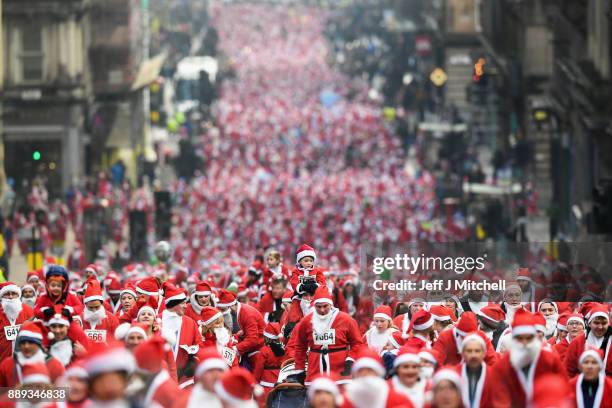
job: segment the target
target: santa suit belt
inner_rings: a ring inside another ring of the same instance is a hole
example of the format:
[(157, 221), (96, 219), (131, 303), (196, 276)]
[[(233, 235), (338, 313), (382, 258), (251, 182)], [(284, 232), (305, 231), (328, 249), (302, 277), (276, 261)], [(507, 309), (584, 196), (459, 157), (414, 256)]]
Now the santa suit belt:
[(348, 347), (342, 347), (344, 348), (326, 349), (310, 349), (311, 352), (323, 354), (328, 354), (336, 352), (344, 351), (348, 350)]

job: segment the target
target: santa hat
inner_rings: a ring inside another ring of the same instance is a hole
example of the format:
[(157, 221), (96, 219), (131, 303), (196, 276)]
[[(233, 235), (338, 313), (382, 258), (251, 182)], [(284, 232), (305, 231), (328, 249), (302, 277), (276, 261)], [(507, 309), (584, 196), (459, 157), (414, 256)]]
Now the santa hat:
[(581, 354), (579, 360), (579, 364), (582, 364), (587, 357), (591, 357), (595, 359), (599, 366), (602, 370), (604, 369), (603, 358), (604, 360), (604, 355), (603, 350), (600, 349), (588, 348)]
[(445, 306), (441, 305), (432, 305), (429, 310), (433, 317), (437, 321), (446, 321), (446, 322), (450, 321), (455, 322), (457, 319), (451, 309)]
[(537, 312), (533, 314), (534, 323), (537, 331), (538, 331), (546, 333), (546, 319), (544, 315), (540, 312)]
[(314, 296), (312, 305), (313, 304), (314, 305), (322, 303), (327, 303), (333, 306), (333, 300), (331, 296), (327, 287), (328, 286), (321, 286), (316, 289)]
[(532, 314), (526, 310), (520, 307), (515, 313), (514, 318), (511, 325), (512, 329), (512, 335), (515, 336), (529, 334), (536, 335), (536, 330), (534, 318)]
[(22, 294), (24, 290), (28, 289), (32, 290), (35, 294), (36, 295), (38, 294), (36, 289), (30, 284), (24, 284), (21, 288)]
[(251, 265), (248, 270), (248, 273), (258, 276), (259, 276), (263, 273), (262, 268), (262, 264), (260, 261), (256, 260)]
[(506, 314), (502, 308), (497, 304), (490, 304), (483, 307), (477, 312), (478, 315), (491, 321), (495, 323), (499, 323), (506, 319)]
[(212, 289), (209, 283), (204, 281), (200, 281), (196, 283), (195, 292), (194, 290), (193, 295), (202, 296), (211, 296), (212, 294)]
[(383, 362), (380, 355), (368, 348), (363, 348), (359, 354), (355, 362), (352, 367), (352, 373), (353, 375), (363, 368), (369, 368), (373, 370), (382, 378), (385, 374), (385, 370)]
[(296, 252), (296, 263), (300, 264), (299, 263), (302, 258), (306, 257), (311, 257), (313, 258), (313, 262), (316, 262), (316, 255), (315, 251), (311, 246), (304, 244), (300, 246)]
[(184, 289), (175, 286), (167, 282), (164, 289), (164, 303), (168, 309), (188, 300)]
[(157, 279), (153, 277), (146, 277), (138, 282), (136, 285), (136, 289), (137, 293), (138, 293), (150, 296), (159, 296), (160, 287), (159, 283)]
[(579, 323), (584, 327), (585, 327), (585, 323), (584, 319), (582, 315), (577, 313), (572, 313), (574, 314), (570, 314), (567, 319), (567, 324), (569, 325), (570, 322), (575, 321)]
[(276, 340), (279, 339), (281, 331), (279, 323), (275, 322), (268, 322), (265, 328), (263, 333), (264, 337), (268, 338), (272, 340)]
[(439, 351), (432, 349), (423, 349), (418, 353), (419, 357), (423, 360), (425, 360), (437, 366), (439, 365), (442, 360), (442, 356), (441, 356)]
[(529, 268), (519, 268), (518, 271), (516, 279), (517, 281), (519, 280), (523, 280), (528, 281), (533, 283), (533, 280), (530, 273)]
[(22, 379), (21, 383), (24, 385), (31, 384), (50, 384), (51, 382), (49, 374), (47, 367), (45, 363), (37, 363), (27, 364), (21, 367), (22, 375)]
[(92, 274), (95, 276), (97, 276), (97, 266), (94, 264), (90, 264), (86, 266), (83, 272), (83, 273), (86, 277), (88, 274)]
[(557, 321), (557, 325), (556, 326), (558, 330), (567, 331), (567, 324), (569, 316), (570, 316), (569, 313), (564, 313), (560, 315)]
[(40, 270), (35, 270), (27, 272), (27, 277), (26, 281), (29, 282), (30, 282), (34, 280), (39, 281), (43, 279), (42, 270), (43, 269), (38, 269)]
[(557, 303), (553, 301), (548, 299), (545, 299), (538, 303), (537, 311), (540, 311), (542, 305), (547, 303), (552, 305), (554, 307), (555, 311), (555, 313), (558, 313), (559, 311)]
[(136, 287), (131, 283), (127, 283), (124, 288), (120, 291), (120, 297), (121, 297), (125, 294), (129, 294), (133, 296), (135, 299), (138, 298), (138, 295), (136, 291)]
[(610, 317), (608, 309), (604, 306), (599, 304), (596, 304), (596, 305), (592, 307), (588, 315), (587, 316), (588, 320), (588, 324), (589, 324), (597, 317), (601, 317), (605, 318), (608, 322), (610, 321)]
[(449, 381), (455, 385), (461, 391), (461, 385), (462, 381), (460, 375), (456, 370), (451, 367), (443, 367), (434, 374), (432, 381), (433, 386), (436, 387), (440, 382), (445, 381)]
[(89, 354), (84, 363), (84, 367), (92, 378), (105, 373), (121, 371), (125, 372), (129, 374), (133, 372), (135, 368), (135, 361), (133, 355), (122, 345), (113, 344), (109, 345), (102, 343), (92, 343), (90, 346)]
[(152, 306), (146, 305), (143, 306), (139, 308), (141, 309), (138, 310), (136, 319), (138, 320), (138, 317), (139, 319), (141, 313), (145, 311), (148, 311), (155, 316), (156, 314), (156, 313)]
[(115, 329), (114, 336), (117, 340), (122, 340), (127, 339), (130, 335), (134, 333), (138, 333), (142, 335), (145, 339), (148, 338), (147, 329), (148, 331), (148, 325), (141, 323), (133, 322), (135, 323), (122, 323)]
[(487, 347), (486, 342), (481, 333), (482, 332), (472, 332), (474, 333), (470, 333), (462, 340), (460, 348), (460, 353), (463, 353), (464, 348), (468, 342), (473, 341), (475, 341), (480, 344), (484, 351), (486, 351)]
[(0, 283), (0, 298), (1, 298), (6, 294), (10, 292), (18, 293), (18, 297), (21, 297), (21, 288), (15, 284), (11, 282), (2, 282), (4, 283)]
[(166, 352), (170, 349), (164, 338), (159, 335), (154, 335), (149, 339), (141, 343), (134, 348), (133, 352), (138, 371), (151, 374), (158, 373), (163, 367), (163, 363)]
[(201, 319), (199, 321), (200, 325), (208, 326), (209, 325), (218, 319), (223, 317), (222, 313), (216, 308), (211, 306), (204, 306), (200, 314)]
[(389, 343), (396, 349), (398, 349), (402, 347), (405, 343), (407, 338), (409, 337), (408, 334), (403, 334), (399, 331), (394, 331), (390, 337), (389, 335)]
[(217, 307), (221, 307), (225, 308), (230, 307), (236, 304), (237, 303), (236, 296), (235, 294), (225, 289), (221, 289), (219, 292), (218, 298), (218, 302), (216, 303)]
[[(63, 313), (64, 309), (70, 311), (70, 309), (64, 308), (62, 304), (58, 304), (53, 307), (54, 311), (53, 315), (49, 319), (45, 321), (45, 326), (50, 326), (54, 324), (58, 324), (67, 326), (71, 325), (70, 318)], [(53, 335), (50, 331), (48, 335)]]
[(88, 379), (89, 376), (83, 365), (82, 361), (79, 361), (72, 363), (66, 370), (63, 375), (64, 378), (73, 378)]
[(121, 294), (121, 286), (119, 278), (114, 272), (110, 272), (112, 273), (109, 273), (104, 281), (105, 289), (108, 294), (111, 295)]
[(463, 337), (467, 336), (468, 333), (475, 332), (478, 328), (477, 320), (476, 315), (472, 312), (463, 312), (456, 326), (453, 330), (459, 335)]
[(571, 391), (568, 380), (562, 375), (555, 373), (550, 373), (539, 376), (535, 376), (533, 391), (533, 401), (530, 406), (534, 408), (542, 408), (571, 407), (575, 406), (575, 398), (572, 402)]
[(86, 288), (85, 293), (83, 299), (83, 303), (85, 304), (89, 302), (99, 300), (97, 301), (103, 302), (104, 300), (99, 282), (95, 279), (89, 279), (86, 284)]
[(337, 406), (341, 406), (343, 403), (343, 398), (337, 385), (334, 379), (330, 376), (323, 374), (317, 374), (312, 380), (308, 388), (308, 400), (312, 401), (316, 392), (321, 391), (327, 392), (333, 395)]
[(409, 332), (413, 330), (421, 331), (426, 330), (432, 327), (434, 322), (434, 318), (431, 313), (423, 309), (424, 310), (420, 310), (413, 315), (410, 323)]
[(238, 287), (236, 295), (238, 297), (243, 297), (248, 295), (248, 291), (246, 285), (243, 283), (242, 283), (238, 285)]
[(242, 367), (236, 367), (224, 373), (214, 386), (216, 393), (222, 401), (231, 405), (236, 408), (256, 408), (257, 404), (252, 400), (252, 395), (259, 396), (262, 394), (263, 390), (256, 382), (252, 374)]
[[(422, 303), (425, 310), (426, 309), (428, 308), (428, 304), (425, 299), (424, 296), (416, 295), (415, 296), (407, 302), (408, 307), (411, 307), (413, 304), (418, 303)], [(420, 293), (422, 292), (417, 292)]]
[(17, 344), (21, 341), (26, 341), (37, 344), (42, 347), (44, 329), (41, 321), (25, 321), (22, 325), (18, 333), (16, 342)]
[(392, 311), (390, 307), (386, 305), (380, 305), (375, 311), (373, 318), (381, 318), (387, 320), (392, 321)]
[(393, 363), (393, 367), (396, 368), (402, 364), (411, 363), (420, 364), (420, 360), (419, 351), (417, 348), (409, 347), (403, 347), (399, 352)]
[(197, 379), (199, 377), (207, 371), (213, 369), (219, 369), (224, 371), (228, 371), (228, 365), (219, 353), (215, 347), (208, 347), (199, 350), (197, 354), (197, 358), (199, 362), (194, 375)]

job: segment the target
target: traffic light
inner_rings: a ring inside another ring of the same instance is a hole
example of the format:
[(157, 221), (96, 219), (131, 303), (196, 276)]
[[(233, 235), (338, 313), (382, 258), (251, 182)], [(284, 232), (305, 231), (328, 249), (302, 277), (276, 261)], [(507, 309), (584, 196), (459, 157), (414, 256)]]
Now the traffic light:
[(32, 159), (35, 161), (39, 161), (41, 158), (41, 154), (39, 150), (35, 150), (32, 154)]

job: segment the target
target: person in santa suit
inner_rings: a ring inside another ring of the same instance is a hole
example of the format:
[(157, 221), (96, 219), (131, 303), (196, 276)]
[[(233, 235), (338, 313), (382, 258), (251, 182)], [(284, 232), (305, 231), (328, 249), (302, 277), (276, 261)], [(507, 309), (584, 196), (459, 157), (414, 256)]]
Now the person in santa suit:
[(442, 368), (433, 376), (432, 383), (432, 392), (431, 401), (424, 406), (427, 408), (467, 408), (463, 402), (461, 391), (462, 387), (462, 381), (460, 376), (457, 372), (454, 367), (445, 367), (447, 368)]
[[(584, 336), (585, 326), (584, 320), (582, 315), (577, 313), (567, 316), (566, 319), (565, 326), (558, 324), (558, 331), (561, 332), (566, 330), (566, 336), (561, 338), (558, 343), (553, 345), (553, 349), (564, 363), (568, 347), (574, 339), (580, 336)], [(559, 323), (564, 321), (560, 318)]]
[(33, 316), (33, 310), (28, 305), (24, 305), (20, 298), (21, 294), (21, 290), (18, 286), (11, 282), (0, 283), (0, 298), (2, 309), (0, 309), (0, 325), (2, 329), (0, 332), (0, 361), (12, 355), (14, 348), (14, 343), (21, 324)]
[[(53, 384), (51, 380), (49, 371), (46, 365), (40, 361), (35, 363), (29, 363), (22, 366), (22, 375), (21, 388), (23, 389), (32, 390), (33, 392), (40, 391), (50, 390)], [(64, 404), (57, 402), (41, 402), (34, 404), (32, 403), (18, 402), (13, 405), (10, 401), (7, 405), (1, 405), (5, 406), (17, 407), (26, 406), (30, 407), (34, 406), (44, 408), (55, 408), (62, 407)]]
[(220, 355), (225, 359), (229, 367), (237, 366), (239, 362), (239, 357), (236, 350), (237, 340), (230, 332), (227, 327), (225, 327), (223, 315), (217, 308), (210, 306), (205, 306), (202, 310), (198, 323), (200, 327), (203, 340), (200, 345), (200, 348), (215, 348)]
[(83, 300), (85, 307), (81, 317), (83, 324), (83, 329), (91, 342), (98, 342), (103, 343), (114, 340), (114, 334), (115, 330), (119, 324), (118, 318), (114, 315), (106, 310), (104, 306), (104, 300), (98, 280), (89, 280), (87, 286)]
[(37, 290), (33, 286), (29, 284), (26, 284), (21, 287), (21, 300), (24, 305), (28, 305), (31, 309), (32, 308), (34, 307), (38, 296), (38, 294)]
[(491, 341), (493, 348), (497, 351), (499, 351), (498, 347), (500, 339), (508, 327), (506, 321), (506, 315), (499, 305), (495, 304), (491, 304), (481, 308), (477, 314), (478, 323), (478, 327), (487, 337)]
[(462, 341), (461, 346), (462, 363), (457, 366), (458, 372), (460, 373), (462, 381), (461, 391), (465, 407), (468, 408), (487, 408), (492, 406), (495, 394), (495, 390), (491, 387), (492, 368), (484, 363), (487, 348), (483, 332), (469, 333)]
[(237, 302), (235, 294), (223, 289), (219, 293), (219, 300), (217, 303), (217, 307), (223, 315), (227, 327), (233, 327), (232, 334), (234, 334), (238, 340), (236, 350), (241, 359), (253, 366), (253, 357), (260, 349), (263, 345), (263, 334), (265, 327), (265, 323), (261, 314), (257, 309), (252, 306)]
[(335, 378), (324, 374), (320, 374), (315, 377), (308, 388), (307, 394), (309, 403), (311, 408), (340, 408), (344, 402), (344, 399), (340, 390), (335, 381)]
[(523, 309), (519, 309), (515, 314), (512, 324), (512, 340), (510, 344), (509, 352), (505, 353), (493, 367), (493, 373), (490, 384), (495, 391), (494, 407), (526, 407), (533, 399), (534, 383), (536, 379), (549, 373), (560, 373), (565, 376), (562, 364), (556, 353), (542, 348), (542, 342), (538, 339), (533, 314)]
[(45, 331), (40, 321), (26, 321), (22, 325), (15, 341), (15, 350), (12, 357), (5, 358), (0, 364), (0, 387), (14, 387), (22, 383), (23, 377), (23, 366), (29, 364), (42, 363), (46, 365), (53, 382), (64, 373), (64, 367), (60, 361), (46, 353), (43, 346), (43, 334)]
[(397, 330), (392, 325), (391, 310), (390, 306), (382, 305), (378, 307), (373, 316), (373, 323), (371, 328), (364, 334), (363, 339), (369, 348), (378, 353), (380, 353), (387, 348), (390, 339)]
[(453, 324), (457, 321), (457, 317), (456, 317), (451, 309), (443, 305), (432, 305), (429, 310), (432, 315), (434, 319), (433, 329), (436, 336), (441, 332), (450, 328), (452, 328)]
[(425, 393), (427, 382), (426, 378), (421, 377), (420, 372), (421, 360), (418, 349), (410, 347), (406, 347), (401, 349), (393, 363), (394, 370), (394, 374), (389, 381), (389, 383), (395, 391), (404, 395), (409, 399), (415, 408), (423, 408), (425, 401)]
[(213, 297), (213, 292), (211, 287), (209, 283), (204, 281), (200, 281), (196, 283), (194, 292), (190, 295), (189, 299), (189, 303), (186, 308), (185, 315), (191, 318), (197, 322), (200, 318), (203, 307), (210, 306), (214, 306)]
[(569, 317), (570, 313), (564, 313), (559, 315), (553, 336), (548, 339), (548, 343), (553, 346), (562, 342), (567, 341), (567, 321)]
[[(417, 297), (412, 299), (406, 304), (408, 307), (408, 311), (404, 313), (397, 315), (393, 320), (393, 325), (399, 329), (403, 337), (406, 338), (410, 335), (412, 329), (411, 322), (416, 314), (422, 311), (426, 312), (425, 314), (421, 314), (421, 316), (427, 316), (427, 319), (423, 321), (428, 321), (431, 316), (425, 309), (425, 303), (423, 299)], [(429, 333), (429, 328), (433, 326), (433, 317), (431, 323), (426, 329)]]
[(74, 315), (81, 314), (83, 310), (83, 306), (80, 300), (76, 294), (69, 291), (69, 279), (67, 271), (62, 266), (52, 265), (48, 267), (45, 277), (46, 292), (39, 296), (34, 309), (34, 313), (37, 318), (43, 319), (45, 312), (53, 315), (53, 307), (58, 304), (62, 305), (70, 310)]
[(165, 368), (163, 364), (167, 343), (160, 335), (155, 335), (134, 348), (133, 353), (136, 363), (136, 371), (145, 384), (144, 397), (141, 404), (146, 407), (159, 406), (166, 408), (171, 408), (177, 395), (179, 395), (180, 390), (176, 382)]
[(136, 302), (138, 295), (137, 297), (136, 289), (134, 285), (128, 282), (120, 292), (120, 298), (119, 296), (120, 305), (120, 309), (116, 312), (116, 316), (119, 318), (123, 315), (129, 311)]
[(305, 316), (313, 311), (312, 302), (312, 297), (307, 293), (305, 293), (300, 296), (294, 296), (290, 305), (286, 313), (284, 312), (280, 322), (286, 344), (290, 343), (291, 335), (295, 327), (302, 319)]
[(291, 302), (291, 295), (286, 291), (287, 281), (283, 278), (278, 279), (273, 279), (269, 286), (270, 289), (262, 296), (261, 300), (257, 303), (256, 307), (263, 316), (265, 322), (281, 322), (284, 313), (287, 306), (284, 300), (288, 298)]
[(421, 349), (418, 354), (420, 358), (420, 377), (421, 377), (427, 380), (431, 379), (436, 371), (440, 366), (441, 357), (438, 352), (432, 349)]
[[(272, 248), (268, 250), (266, 256), (266, 263), (263, 268), (264, 276), (264, 281), (269, 285), (271, 285), (273, 281), (281, 279), (287, 281), (289, 280), (290, 274), (289, 268), (282, 262), (283, 260), (281, 254), (277, 249)], [(267, 290), (271, 290), (270, 286)]]
[(265, 404), (268, 395), (275, 385), (277, 381), (281, 365), (285, 359), (285, 351), (283, 345), (280, 340), (280, 325), (275, 322), (271, 322), (266, 325), (264, 332), (265, 345), (255, 357), (255, 362), (253, 371), (253, 375), (258, 384), (263, 387), (264, 391), (259, 402)]
[(521, 303), (531, 312), (535, 312), (536, 296), (536, 285), (532, 278), (529, 268), (519, 268), (517, 274), (516, 280), (519, 287), (521, 291)]
[(290, 280), (290, 284), (297, 294), (300, 295), (306, 293), (313, 295), (316, 290), (319, 286), (326, 286), (326, 280), (323, 271), (320, 269), (315, 267), (316, 261), (316, 254), (313, 248), (303, 243), (298, 249), (296, 253), (296, 263), (295, 268), (291, 271)]
[(164, 292), (164, 302), (165, 308), (162, 313), (161, 318), (161, 332), (163, 337), (169, 341), (175, 359), (177, 370), (177, 376), (180, 384), (182, 377), (192, 377), (195, 366), (195, 355), (199, 348), (201, 337), (197, 323), (192, 319), (184, 315), (186, 308), (187, 297), (183, 289), (174, 287), (173, 285), (166, 285)]
[(203, 401), (206, 401), (206, 406), (212, 408), (222, 408), (223, 406), (221, 401), (217, 395), (215, 389), (215, 385), (220, 378), (228, 369), (227, 364), (218, 352), (213, 348), (205, 348), (200, 350), (198, 354), (199, 362), (195, 372), (196, 383), (191, 389), (187, 390), (178, 396), (178, 398), (172, 407), (175, 408), (198, 408), (202, 406)]
[(431, 348), (434, 335), (433, 329), (434, 321), (433, 315), (428, 310), (421, 309), (412, 315), (407, 332), (404, 332), (402, 326), (402, 337), (405, 338), (408, 333), (408, 337), (405, 344), (420, 348)]
[(567, 373), (570, 377), (574, 377), (579, 374), (578, 365), (579, 357), (586, 349), (591, 348), (601, 349), (604, 353), (604, 358), (603, 358), (606, 375), (612, 375), (612, 353), (610, 353), (612, 340), (610, 338), (612, 334), (612, 329), (610, 326), (610, 317), (608, 308), (600, 304), (596, 304), (590, 311), (588, 315), (588, 328), (584, 334), (577, 337), (569, 344), (565, 358), (565, 365)]
[(105, 307), (110, 310), (110, 312), (114, 314), (118, 313), (121, 307), (120, 295), (122, 291), (120, 281), (118, 276), (115, 272), (111, 271), (107, 275), (104, 281), (104, 287), (105, 293), (109, 296), (105, 300)]
[(136, 285), (136, 293), (138, 297), (134, 305), (125, 313), (119, 317), (120, 323), (129, 323), (136, 318), (138, 312), (142, 306), (147, 305), (151, 306), (157, 314), (161, 313), (163, 308), (163, 303), (160, 296), (161, 290), (161, 286), (157, 278), (149, 276), (138, 281)]
[[(470, 290), (467, 294), (460, 298), (458, 307), (462, 310), (462, 313), (468, 311), (475, 313), (477, 313), (482, 307), (486, 306), (489, 302), (488, 296), (482, 291), (478, 290)], [(473, 281), (477, 282), (483, 279), (479, 275), (474, 275), (469, 278)]]
[(545, 317), (546, 323), (546, 330), (545, 335), (547, 339), (552, 338), (555, 334), (557, 326), (557, 322), (559, 318), (558, 308), (556, 303), (548, 299), (545, 299), (538, 303), (537, 310), (539, 312)]
[(232, 407), (241, 408), (257, 408), (257, 403), (253, 400), (253, 396), (259, 397), (263, 391), (260, 386), (256, 383), (252, 373), (241, 367), (236, 367), (223, 373), (214, 386), (214, 390), (221, 401), (224, 408)]
[(570, 381), (570, 387), (573, 400), (578, 408), (612, 408), (612, 378), (605, 375), (603, 368), (603, 354), (602, 350), (589, 349), (582, 353), (579, 360), (580, 374)]
[(377, 407), (391, 408), (395, 407), (408, 408), (414, 407), (408, 397), (397, 391), (382, 378), (385, 376), (385, 370), (380, 356), (367, 348), (363, 348), (359, 353), (354, 365), (351, 370), (354, 378), (345, 388), (345, 392), (346, 398), (343, 407), (348, 408), (372, 408)]
[(43, 269), (39, 269), (37, 270), (27, 272), (27, 278), (26, 280), (27, 284), (32, 285), (37, 293), (41, 293), (44, 292), (44, 287), (42, 283), (44, 279)]
[(88, 374), (88, 383), (89, 395), (92, 407), (130, 407), (134, 408), (142, 406), (135, 401), (126, 398), (130, 375), (134, 372), (136, 364), (133, 355), (122, 346), (114, 345), (106, 345), (102, 343), (96, 343), (90, 351), (87, 358), (84, 362), (84, 367)]
[(502, 310), (506, 313), (506, 323), (510, 325), (517, 310), (524, 309), (522, 302), (521, 304), (522, 294), (521, 289), (519, 285), (515, 283), (508, 282), (506, 289), (504, 293), (503, 301), (501, 305)]
[(240, 285), (242, 290), (239, 290), (239, 297), (243, 296), (250, 301), (257, 302), (261, 294), (265, 292), (267, 283), (264, 283), (262, 265), (261, 261), (254, 261), (249, 268)]
[(542, 342), (542, 347), (550, 351), (553, 350), (551, 345), (547, 341), (545, 336), (546, 330), (546, 320), (544, 316), (539, 312), (533, 313), (533, 316), (535, 325), (538, 339)]
[[(314, 312), (305, 316), (295, 328), (292, 336), (295, 340), (295, 368), (299, 372), (292, 376), (293, 380), (300, 383), (309, 383), (316, 374), (325, 373), (333, 373), (341, 377), (339, 382), (346, 382), (350, 375), (350, 370), (356, 357), (363, 345), (356, 321), (347, 314), (335, 308), (327, 287), (318, 287), (313, 300)], [(306, 362), (309, 362), (306, 373)]]
[(64, 375), (58, 380), (57, 386), (67, 388), (66, 404), (67, 408), (83, 408), (88, 406), (91, 404), (88, 393), (88, 374), (81, 362), (75, 363), (66, 368)]
[(73, 319), (68, 309), (60, 307), (62, 305), (55, 305), (55, 313), (52, 317), (45, 321), (45, 325), (49, 330), (47, 336), (49, 340), (49, 354), (58, 359), (64, 366), (68, 366), (72, 362), (77, 360), (85, 355), (87, 350), (90, 346), (90, 340), (83, 331), (79, 323)]

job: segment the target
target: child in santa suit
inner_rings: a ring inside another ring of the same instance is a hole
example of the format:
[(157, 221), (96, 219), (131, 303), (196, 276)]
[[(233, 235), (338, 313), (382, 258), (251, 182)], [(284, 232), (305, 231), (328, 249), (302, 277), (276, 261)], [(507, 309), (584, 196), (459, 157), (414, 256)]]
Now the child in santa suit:
[(77, 321), (73, 319), (68, 309), (60, 307), (62, 305), (56, 305), (54, 309), (55, 312), (53, 316), (44, 322), (49, 331), (47, 335), (49, 342), (49, 354), (55, 357), (66, 367), (71, 363), (83, 357), (90, 346), (90, 342), (88, 338)]
[(273, 389), (277, 381), (282, 362), (285, 360), (285, 353), (284, 348), (280, 340), (280, 327), (278, 323), (273, 322), (267, 324), (264, 333), (265, 345), (260, 352), (256, 354), (255, 358), (253, 374), (257, 382), (264, 388), (264, 392), (259, 401), (264, 404), (270, 391)]
[(291, 287), (295, 290), (296, 294), (300, 295), (307, 293), (313, 296), (318, 286), (326, 286), (326, 280), (323, 272), (320, 268), (315, 268), (316, 260), (316, 254), (314, 249), (305, 244), (298, 248), (296, 255), (296, 267), (292, 270), (290, 280)]
[(82, 314), (83, 306), (80, 300), (76, 294), (69, 291), (69, 279), (68, 274), (64, 267), (56, 265), (52, 265), (48, 267), (45, 277), (45, 282), (46, 292), (39, 296), (34, 308), (34, 313), (37, 318), (44, 319), (46, 312), (48, 317), (54, 313), (53, 309), (55, 305), (62, 305), (76, 315)]
[(236, 351), (236, 346), (237, 342), (235, 338), (224, 325), (224, 319), (222, 313), (214, 307), (210, 306), (206, 306), (202, 310), (199, 320), (200, 328), (203, 340), (200, 344), (200, 349), (214, 347), (221, 356), (226, 359), (228, 367), (233, 367), (238, 365), (239, 361)]
[(275, 280), (283, 279), (287, 281), (289, 280), (290, 270), (286, 265), (282, 263), (282, 257), (279, 251), (275, 249), (271, 249), (267, 251), (266, 259), (266, 263), (263, 269), (263, 276), (264, 280), (269, 286)]
[(573, 400), (577, 407), (612, 408), (612, 378), (606, 376), (603, 367), (603, 350), (590, 349), (583, 352), (579, 359), (579, 365), (581, 373), (570, 381), (570, 387)]
[(385, 305), (381, 305), (376, 310), (373, 317), (373, 323), (369, 330), (363, 336), (364, 341), (370, 349), (378, 353), (380, 353), (386, 348), (393, 333), (399, 331), (392, 326), (392, 312), (390, 307)]
[(114, 341), (114, 334), (115, 330), (119, 324), (118, 318), (114, 315), (106, 310), (104, 306), (104, 300), (99, 282), (95, 279), (91, 279), (87, 282), (87, 286), (83, 300), (85, 307), (81, 319), (83, 323), (83, 330), (91, 342), (103, 343)]
[[(340, 381), (349, 379), (352, 365), (363, 344), (356, 321), (347, 314), (335, 308), (327, 287), (323, 286), (318, 288), (313, 299), (314, 311), (301, 320), (294, 330), (292, 336), (295, 340), (295, 368), (299, 372), (292, 376), (294, 381), (308, 384), (315, 375), (323, 373), (334, 373), (340, 376)], [(306, 362), (308, 362), (308, 367), (306, 372)]]

